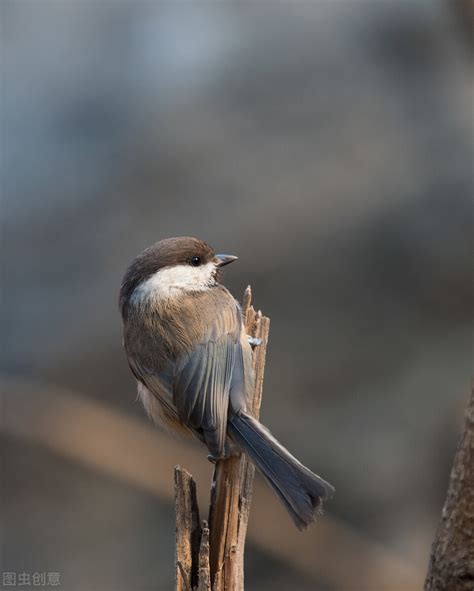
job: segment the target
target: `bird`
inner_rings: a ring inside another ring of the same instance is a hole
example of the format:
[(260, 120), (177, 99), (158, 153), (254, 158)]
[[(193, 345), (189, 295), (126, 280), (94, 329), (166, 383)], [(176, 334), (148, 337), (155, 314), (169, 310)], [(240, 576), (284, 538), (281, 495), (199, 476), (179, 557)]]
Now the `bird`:
[(207, 447), (210, 461), (215, 462), (243, 452), (258, 469), (285, 507), (298, 529), (303, 530), (322, 512), (322, 503), (334, 495), (334, 487), (301, 463), (281, 444), (261, 422), (251, 416), (247, 409), (247, 401), (254, 384), (254, 373), (252, 365), (252, 344), (245, 330), (240, 305), (221, 282), (221, 268), (237, 260), (236, 256), (216, 253), (207, 243), (197, 238), (186, 236), (163, 239), (147, 248), (132, 261), (125, 272), (120, 289), (119, 306), (123, 323), (123, 343), (129, 366), (137, 382), (138, 395), (151, 418), (173, 434), (194, 435)]

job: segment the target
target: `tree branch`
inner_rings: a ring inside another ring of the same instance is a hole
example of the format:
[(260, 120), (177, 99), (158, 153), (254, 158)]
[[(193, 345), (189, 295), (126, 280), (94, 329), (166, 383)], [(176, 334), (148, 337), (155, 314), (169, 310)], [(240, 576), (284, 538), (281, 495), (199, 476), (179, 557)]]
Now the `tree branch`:
[[(209, 530), (204, 526), (202, 531), (199, 524), (199, 512), (197, 507), (195, 483), (190, 475), (179, 467), (175, 469), (176, 546), (176, 591), (186, 591), (196, 589), (203, 591), (243, 591), (244, 585), (244, 548), (250, 508), (254, 473), (254, 468), (244, 455), (216, 462), (211, 490), (209, 514)], [(248, 335), (261, 340), (260, 344), (255, 347), (253, 353), (253, 364), (255, 371), (255, 389), (249, 396), (248, 411), (258, 419), (262, 395), (266, 350), (269, 331), (269, 320), (251, 306), (251, 290), (249, 286), (244, 293), (242, 309), (245, 326)], [(194, 526), (197, 518), (198, 527)]]
[(176, 542), (175, 553), (175, 567), (176, 591), (191, 591), (196, 587), (198, 579), (198, 572), (196, 567), (199, 554), (199, 547), (201, 536), (201, 528), (199, 516), (199, 510), (196, 495), (196, 485), (191, 475), (179, 466), (176, 466), (174, 475), (175, 483)]
[[(215, 582), (214, 590), (243, 590), (244, 570), (244, 547), (249, 515), (254, 474), (254, 468), (245, 455), (217, 462), (214, 474), (210, 510), (210, 554), (211, 580)], [(269, 330), (269, 319), (262, 316), (261, 312), (256, 313), (251, 304), (251, 290), (248, 286), (244, 294), (242, 310), (247, 334), (261, 340), (261, 344), (254, 349), (253, 362), (255, 373), (255, 388), (248, 402), (248, 410), (257, 419), (259, 415), (262, 394), (266, 349)]]
[(442, 516), (432, 548), (424, 591), (472, 591), (474, 587), (474, 382), (471, 388), (471, 394), (465, 414), (465, 426), (453, 463), (446, 501), (442, 512)]

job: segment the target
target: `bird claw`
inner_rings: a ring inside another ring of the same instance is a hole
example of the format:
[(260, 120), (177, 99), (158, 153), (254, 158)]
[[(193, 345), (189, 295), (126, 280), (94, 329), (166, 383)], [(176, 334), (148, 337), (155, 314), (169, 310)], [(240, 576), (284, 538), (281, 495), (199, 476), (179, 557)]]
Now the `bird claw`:
[(207, 458), (209, 462), (215, 464), (219, 461), (227, 460), (233, 457), (240, 457), (242, 451), (234, 445), (230, 443), (226, 443), (224, 452), (222, 456), (216, 456), (213, 454), (208, 454)]
[(262, 340), (260, 338), (248, 336), (248, 341), (251, 346), (257, 346), (262, 344)]

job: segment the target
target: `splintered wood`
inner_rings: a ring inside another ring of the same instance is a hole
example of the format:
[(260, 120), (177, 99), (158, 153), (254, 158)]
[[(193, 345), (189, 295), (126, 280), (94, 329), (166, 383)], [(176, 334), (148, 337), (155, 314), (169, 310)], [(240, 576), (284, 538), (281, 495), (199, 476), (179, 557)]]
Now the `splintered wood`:
[[(196, 485), (191, 475), (179, 466), (175, 467), (176, 554), (175, 558), (176, 570), (176, 591), (242, 591), (244, 587), (244, 548), (250, 509), (254, 472), (254, 468), (244, 455), (216, 462), (211, 489), (209, 513), (209, 528), (205, 521), (201, 526), (196, 496)], [(249, 395), (248, 409), (255, 418), (259, 417), (263, 385), (266, 350), (270, 321), (259, 312), (255, 311), (251, 304), (252, 295), (250, 285), (245, 291), (242, 306), (243, 318), (248, 336), (261, 340), (259, 344), (253, 348), (253, 364), (255, 372), (255, 391)]]
[(431, 553), (427, 577), (425, 583), (425, 591), (472, 591), (474, 587), (474, 380), (471, 386), (471, 395), (466, 409), (464, 430), (460, 440), (454, 460), (449, 483), (447, 496)]

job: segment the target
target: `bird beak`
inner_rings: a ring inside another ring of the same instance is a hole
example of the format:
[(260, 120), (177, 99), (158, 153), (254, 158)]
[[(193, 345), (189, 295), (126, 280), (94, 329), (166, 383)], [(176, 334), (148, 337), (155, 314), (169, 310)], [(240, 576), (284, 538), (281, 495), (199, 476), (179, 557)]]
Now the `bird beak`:
[(216, 254), (214, 259), (218, 267), (221, 267), (231, 263), (238, 259), (238, 257), (233, 255), (221, 254)]

